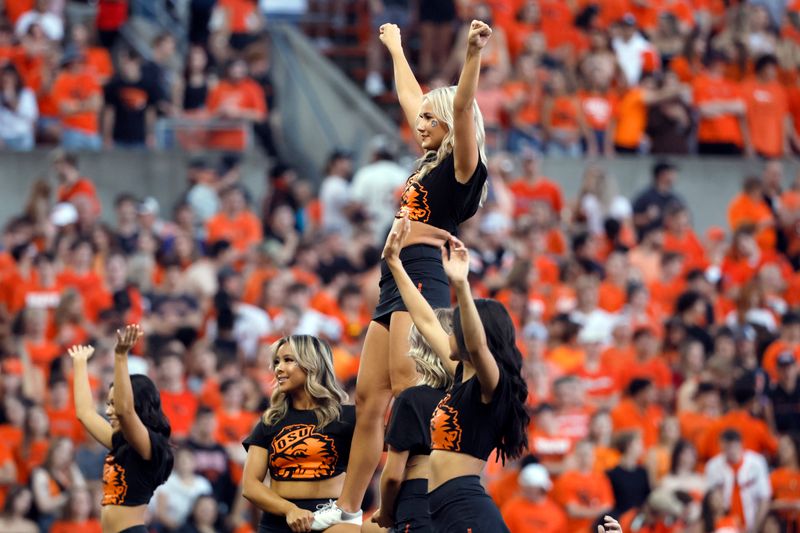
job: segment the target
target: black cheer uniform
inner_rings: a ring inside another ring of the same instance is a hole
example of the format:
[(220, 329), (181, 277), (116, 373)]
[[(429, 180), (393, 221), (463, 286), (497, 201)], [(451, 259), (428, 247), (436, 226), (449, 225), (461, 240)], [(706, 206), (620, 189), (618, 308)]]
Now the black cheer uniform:
[[(465, 184), (458, 183), (455, 176), (454, 157), (452, 153), (422, 178), (416, 179), (416, 174), (409, 178), (402, 196), (400, 209), (394, 218), (400, 218), (407, 213), (410, 220), (430, 225), (455, 235), (459, 225), (476, 214), (487, 177), (487, 168), (480, 159), (469, 181)], [(433, 309), (450, 307), (451, 302), (449, 284), (443, 268), (440, 249), (424, 244), (413, 244), (402, 249), (399, 256), (406, 272)], [(406, 310), (392, 274), (384, 259), (381, 263), (380, 296), (372, 319), (388, 326), (393, 312)]]
[[(156, 488), (165, 482), (171, 473), (173, 465), (173, 453), (167, 437), (148, 429), (151, 447), (151, 459), (146, 461), (127, 441), (121, 431), (115, 432), (112, 437), (112, 448), (106, 457), (102, 475), (103, 489), (102, 505), (136, 506), (148, 504)], [(144, 525), (127, 528), (123, 533), (138, 533), (147, 531)]]
[[(285, 417), (273, 425), (266, 425), (262, 419), (243, 443), (246, 450), (251, 446), (258, 446), (268, 451), (268, 469), (270, 478), (279, 481), (319, 481), (336, 477), (346, 471), (350, 450), (350, 446), (355, 424), (355, 407), (350, 405), (342, 405), (340, 418), (319, 430), (316, 414), (313, 410), (297, 410), (290, 406)], [(284, 516), (264, 512), (259, 523), (259, 533), (287, 533), (291, 532)], [(329, 503), (327, 499), (299, 499), (290, 501), (300, 508), (314, 512), (318, 505)]]
[[(455, 384), (436, 407), (430, 422), (432, 450), (441, 450), (467, 454), (485, 461), (502, 440), (501, 429), (508, 415), (501, 400), (506, 382), (503, 371), (490, 403), (482, 403), (480, 383), (476, 375), (462, 383), (463, 364), (459, 363), (455, 376)], [(429, 505), (435, 533), (487, 532), (498, 533), (509, 531), (498, 509), (481, 485), (479, 476), (460, 476), (447, 481), (428, 494)]]
[[(394, 403), (385, 441), (394, 450), (402, 452), (409, 451), (409, 458), (420, 455), (430, 455), (431, 445), (430, 419), (435, 408), (444, 396), (445, 391), (424, 385), (407, 388), (397, 397)], [(395, 505), (394, 513), (395, 521), (395, 532), (433, 532), (428, 503), (428, 479), (405, 479), (400, 488)]]

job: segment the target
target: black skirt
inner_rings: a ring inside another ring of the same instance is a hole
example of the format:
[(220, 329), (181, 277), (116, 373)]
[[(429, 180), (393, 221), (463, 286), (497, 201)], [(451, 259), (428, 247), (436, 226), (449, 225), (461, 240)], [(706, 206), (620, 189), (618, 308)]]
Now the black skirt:
[[(271, 514), (271, 513), (263, 512), (258, 527), (258, 533), (293, 533), (288, 525), (285, 516)], [(312, 512), (316, 511), (319, 505), (327, 504), (331, 499), (298, 499), (289, 501), (296, 505), (300, 508)]]
[(476, 533), (509, 533), (509, 529), (505, 524), (497, 507), (481, 485), (479, 476), (462, 476), (449, 480), (428, 494), (429, 507), (433, 524), (433, 530), (437, 533), (461, 533), (469, 531)]
[(428, 503), (428, 479), (411, 479), (403, 482), (400, 487), (395, 506), (395, 523), (394, 532), (399, 533), (413, 532), (424, 533), (433, 533), (433, 528)]
[[(451, 308), (451, 298), (449, 285), (441, 259), (441, 250), (431, 245), (417, 244), (403, 248), (400, 252), (400, 259), (404, 268), (415, 285), (432, 308)], [(393, 276), (385, 260), (381, 261), (380, 298), (372, 319), (388, 327), (392, 313), (396, 311), (407, 311), (401, 297)]]

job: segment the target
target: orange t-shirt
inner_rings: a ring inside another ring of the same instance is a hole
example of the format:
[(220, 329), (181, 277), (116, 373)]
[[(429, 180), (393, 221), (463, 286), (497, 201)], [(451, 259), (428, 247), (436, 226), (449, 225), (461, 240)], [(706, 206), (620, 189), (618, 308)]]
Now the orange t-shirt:
[(501, 510), (503, 520), (511, 533), (525, 533), (529, 532), (544, 533), (560, 533), (567, 530), (567, 519), (566, 515), (559, 505), (548, 499), (536, 503), (519, 496), (506, 503)]
[[(213, 114), (223, 107), (259, 112), (262, 121), (267, 115), (267, 109), (263, 89), (254, 81), (250, 79), (244, 79), (235, 84), (228, 81), (221, 81), (209, 94), (207, 100), (208, 110)], [(211, 133), (209, 143), (212, 148), (236, 151), (243, 151), (246, 146), (246, 134), (242, 128), (227, 130), (221, 129)]]
[[(739, 117), (733, 114), (725, 114), (712, 117), (700, 117), (698, 125), (698, 141), (702, 143), (732, 143), (738, 146), (743, 145), (743, 139)], [(693, 95), (696, 106), (707, 102), (718, 101), (727, 102), (744, 100), (740, 86), (736, 83), (723, 78), (715, 78), (706, 74), (702, 74), (693, 81)]]
[(607, 471), (612, 469), (618, 465), (620, 457), (620, 453), (615, 449), (602, 446), (595, 446), (594, 455), (594, 471), (603, 475)]
[(111, 58), (109, 53), (105, 48), (99, 47), (90, 47), (85, 50), (86, 60), (86, 67), (93, 76), (95, 76), (100, 83), (106, 82), (113, 75), (114, 70)]
[[(610, 482), (604, 474), (593, 472), (588, 474), (575, 471), (567, 471), (561, 475), (555, 483), (553, 490), (553, 495), (557, 502), (566, 507), (570, 504), (575, 504), (583, 506), (602, 507), (612, 507), (614, 503), (613, 491)], [(590, 530), (593, 519), (574, 518), (568, 516), (566, 529), (561, 530), (567, 533), (585, 533)]]
[(717, 420), (703, 413), (687, 411), (678, 415), (678, 419), (681, 435), (686, 440), (690, 442), (694, 445), (695, 449), (699, 449), (703, 444), (704, 435), (707, 429)]
[(723, 416), (707, 429), (702, 439), (702, 445), (698, 450), (700, 457), (709, 459), (720, 453), (719, 437), (727, 429), (734, 429), (740, 432), (744, 448), (763, 454), (769, 458), (777, 453), (777, 440), (771, 433), (766, 423), (754, 417), (742, 410), (732, 410)]
[(665, 231), (663, 247), (664, 252), (677, 253), (683, 255), (685, 260), (685, 272), (694, 268), (702, 268), (706, 263), (704, 247), (693, 230), (689, 229), (682, 234), (678, 234), (669, 231)]
[(638, 87), (634, 87), (626, 92), (620, 100), (615, 110), (616, 126), (616, 130), (614, 136), (614, 143), (619, 146), (625, 148), (634, 149), (638, 148), (645, 132), (647, 120), (647, 107), (644, 101), (643, 90)]
[(187, 437), (194, 421), (198, 405), (198, 399), (190, 392), (186, 390), (179, 393), (174, 393), (166, 391), (161, 391), (160, 395), (164, 413), (169, 421), (172, 429), (172, 435), (177, 439)]
[(785, 118), (789, 111), (789, 106), (786, 92), (779, 82), (765, 83), (752, 81), (744, 84), (743, 90), (747, 107), (747, 119), (751, 140), (756, 151), (763, 156), (772, 157), (779, 157), (784, 155), (784, 132)]
[(616, 99), (612, 93), (602, 94), (596, 94), (585, 91), (579, 93), (580, 104), (583, 114), (588, 125), (592, 130), (604, 131), (608, 126), (613, 118), (616, 101)]
[(651, 299), (662, 311), (670, 313), (674, 310), (675, 304), (678, 298), (685, 291), (686, 283), (684, 279), (678, 277), (670, 281), (657, 280), (647, 285), (650, 292)]
[(796, 85), (788, 88), (787, 91), (787, 99), (790, 113), (792, 117), (795, 133), (800, 134), (800, 86)]
[(511, 118), (514, 123), (526, 126), (535, 126), (540, 124), (541, 118), (542, 91), (541, 84), (534, 85), (521, 81), (513, 81), (504, 85), (504, 89), (508, 99), (511, 100), (515, 99), (521, 94), (523, 98), (523, 102)]
[(658, 389), (664, 389), (672, 386), (672, 373), (669, 367), (662, 357), (658, 356), (654, 356), (645, 361), (640, 361), (635, 359), (621, 371), (620, 380), (620, 385), (623, 389), (627, 387), (633, 379), (637, 378), (650, 379)]
[(217, 410), (217, 427), (216, 440), (220, 443), (224, 445), (243, 441), (246, 436), (251, 432), (259, 417), (259, 414), (245, 411), (241, 411), (237, 413), (230, 413), (222, 409)]
[(4, 4), (5, 6), (5, 13), (12, 25), (16, 25), (19, 18), (25, 13), (34, 9), (35, 5), (35, 0), (5, 0)]
[(529, 452), (537, 458), (541, 463), (556, 462), (563, 460), (566, 455), (572, 450), (573, 444), (573, 440), (565, 436), (559, 435), (549, 435), (540, 430), (535, 428), (535, 424), (531, 424), (528, 437), (529, 445)]
[(543, 201), (547, 202), (556, 214), (560, 213), (563, 207), (563, 196), (562, 191), (559, 185), (546, 177), (539, 177), (535, 183), (531, 183), (523, 178), (519, 179), (513, 182), (509, 185), (509, 190), (513, 193), (515, 201), (514, 215), (517, 216), (531, 212), (531, 204), (536, 201)]
[(586, 398), (594, 400), (605, 400), (621, 391), (621, 384), (617, 373), (601, 364), (598, 370), (594, 371), (588, 370), (585, 366), (581, 366), (574, 374), (581, 380)]
[(580, 111), (580, 104), (576, 97), (569, 95), (562, 95), (554, 98), (552, 102), (552, 107), (550, 117), (550, 128), (564, 132), (578, 132), (580, 128), (580, 124), (578, 119)]
[[(63, 72), (56, 78), (52, 91), (52, 97), (58, 102), (83, 102), (94, 96), (102, 96), (102, 89), (95, 75), (88, 71), (84, 71), (79, 73)], [(99, 130), (98, 112), (87, 111), (68, 115), (62, 115), (62, 122), (65, 127), (76, 129), (89, 134), (97, 134)]]
[(585, 354), (583, 350), (579, 348), (574, 348), (566, 344), (562, 344), (554, 348), (547, 354), (546, 359), (551, 363), (559, 367), (563, 372), (568, 373), (573, 372), (583, 365), (585, 358)]
[(256, 215), (249, 211), (244, 211), (232, 218), (223, 213), (218, 213), (206, 222), (207, 241), (211, 243), (221, 240), (228, 240), (235, 249), (242, 252), (247, 250), (250, 246), (260, 243), (263, 237), (261, 222)]
[[(771, 473), (770, 478), (773, 494), (773, 501), (792, 501), (796, 502), (800, 501), (800, 471), (785, 467), (781, 467), (776, 469)], [(794, 531), (798, 531), (800, 527), (800, 511), (778, 511), (783, 519), (790, 523), (794, 523)]]
[(631, 399), (625, 398), (611, 412), (614, 431), (635, 430), (640, 430), (642, 434), (645, 447), (649, 447), (655, 444), (658, 440), (659, 432), (659, 428), (663, 415), (662, 410), (657, 405), (650, 405), (643, 411), (639, 409)]
[(219, 0), (218, 6), (226, 10), (228, 19), (229, 28), (232, 33), (245, 33), (249, 32), (249, 28), (248, 19), (255, 15), (257, 10), (256, 2), (252, 0)]
[(598, 294), (599, 298), (598, 303), (598, 307), (611, 313), (615, 313), (621, 310), (625, 305), (627, 298), (627, 294), (625, 288), (614, 284), (609, 281), (603, 281), (599, 287)]
[(57, 198), (59, 202), (68, 202), (79, 195), (85, 195), (97, 200), (97, 192), (93, 183), (88, 178), (82, 177), (73, 183), (68, 185), (60, 185), (57, 190)]

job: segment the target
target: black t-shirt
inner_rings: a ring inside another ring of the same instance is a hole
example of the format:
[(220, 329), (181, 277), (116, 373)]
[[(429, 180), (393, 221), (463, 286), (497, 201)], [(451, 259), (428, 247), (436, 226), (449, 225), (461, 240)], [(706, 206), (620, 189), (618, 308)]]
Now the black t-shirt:
[(445, 395), (445, 391), (424, 385), (407, 388), (396, 399), (393, 406), (385, 440), (387, 444), (397, 451), (409, 451), (409, 456), (424, 455), (429, 455), (431, 450), (431, 420), (434, 410)]
[(156, 103), (156, 93), (153, 84), (142, 77), (137, 81), (125, 80), (119, 76), (114, 76), (105, 87), (104, 91), (106, 104), (112, 107), (115, 113), (113, 131), (113, 139), (118, 142), (137, 143), (144, 143), (146, 135), (146, 110)]
[(317, 481), (336, 477), (346, 471), (350, 450), (350, 446), (355, 425), (355, 407), (350, 405), (342, 405), (340, 418), (321, 429), (317, 428), (318, 420), (313, 410), (297, 410), (290, 406), (285, 418), (273, 425), (267, 425), (261, 419), (243, 443), (246, 450), (252, 445), (266, 449), (268, 453), (268, 464), (270, 477), (275, 480), (288, 481)]
[(768, 393), (770, 400), (772, 401), (776, 427), (779, 433), (790, 433), (796, 435), (800, 435), (800, 382), (798, 382), (792, 392), (788, 392), (776, 383), (771, 386)]
[(173, 455), (167, 437), (148, 429), (151, 446), (151, 459), (146, 461), (126, 440), (121, 431), (115, 432), (112, 437), (112, 448), (106, 457), (103, 472), (103, 492), (102, 505), (138, 506), (149, 503), (155, 489), (166, 481), (172, 471)]
[(677, 203), (681, 205), (685, 205), (682, 199), (676, 194), (672, 192), (662, 193), (656, 187), (652, 186), (636, 197), (633, 206), (633, 210), (635, 214), (641, 214), (647, 212), (653, 205), (658, 209), (657, 219), (652, 222), (660, 224), (662, 223), (665, 208), (670, 204)]
[(650, 487), (647, 472), (643, 467), (639, 466), (632, 470), (628, 470), (618, 466), (605, 472), (613, 488), (615, 505), (613, 515), (618, 516), (633, 508), (639, 508), (644, 504), (650, 492)]
[(232, 479), (230, 468), (230, 456), (224, 447), (220, 444), (204, 445), (190, 439), (187, 443), (188, 448), (192, 451), (195, 461), (195, 473), (203, 476), (211, 483), (214, 496), (216, 500), (230, 507), (235, 496), (236, 486)]
[(478, 209), (482, 192), (488, 173), (485, 165), (480, 159), (470, 180), (465, 184), (458, 183), (455, 176), (454, 157), (452, 153), (420, 179), (416, 179), (416, 174), (409, 178), (402, 196), (400, 209), (395, 218), (401, 218), (406, 211), (410, 220), (425, 223), (444, 230), (455, 235), (459, 224), (473, 216)]
[(502, 437), (500, 430), (507, 416), (501, 401), (503, 388), (507, 386), (507, 381), (501, 368), (500, 379), (489, 404), (482, 403), (480, 383), (476, 375), (462, 383), (463, 364), (459, 363), (455, 376), (455, 384), (439, 403), (434, 411), (430, 422), (431, 438), (431, 449), (464, 453), (486, 461), (492, 451), (501, 443)]

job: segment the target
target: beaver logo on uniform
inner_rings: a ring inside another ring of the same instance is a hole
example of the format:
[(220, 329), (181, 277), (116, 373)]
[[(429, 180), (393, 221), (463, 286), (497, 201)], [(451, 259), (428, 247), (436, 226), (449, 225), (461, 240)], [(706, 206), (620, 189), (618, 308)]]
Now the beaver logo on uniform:
[(295, 424), (283, 428), (272, 441), (270, 459), (270, 468), (273, 478), (286, 480), (291, 479), (295, 480), (300, 479), (310, 480), (327, 478), (333, 475), (338, 458), (333, 439), (326, 435), (314, 432), (315, 426), (302, 424)]
[(424, 186), (418, 182), (414, 182), (407, 186), (402, 196), (400, 212), (397, 214), (402, 217), (404, 214), (408, 214), (409, 220), (427, 223), (430, 217), (430, 209), (427, 200), (428, 193)]
[(119, 505), (123, 504), (127, 493), (128, 487), (125, 476), (125, 471), (123, 467), (115, 462), (113, 456), (109, 455), (106, 458), (103, 470), (103, 492), (102, 505)]
[(432, 447), (434, 449), (452, 451), (460, 451), (460, 444), (462, 432), (458, 419), (458, 412), (446, 403), (449, 399), (451, 395), (447, 394), (439, 403), (433, 414), (430, 425), (431, 429)]

